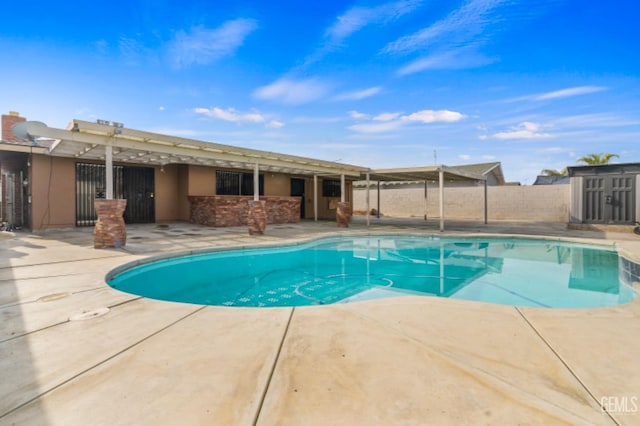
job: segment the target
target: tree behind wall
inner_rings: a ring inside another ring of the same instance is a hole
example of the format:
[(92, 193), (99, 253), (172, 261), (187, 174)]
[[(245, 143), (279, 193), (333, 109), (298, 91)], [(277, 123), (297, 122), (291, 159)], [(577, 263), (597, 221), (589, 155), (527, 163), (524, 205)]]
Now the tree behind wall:
[(590, 154), (585, 156), (578, 159), (577, 160), (578, 163), (584, 163), (588, 165), (599, 165), (608, 164), (611, 159), (615, 157), (617, 158), (620, 157), (616, 154), (608, 153), (598, 153), (594, 154)]

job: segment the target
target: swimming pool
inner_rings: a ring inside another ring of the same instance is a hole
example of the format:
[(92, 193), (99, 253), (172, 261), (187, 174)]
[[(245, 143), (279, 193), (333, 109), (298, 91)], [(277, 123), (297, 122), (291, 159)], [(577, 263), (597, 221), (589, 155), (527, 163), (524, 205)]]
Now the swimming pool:
[(155, 299), (211, 305), (264, 307), (318, 305), (411, 295), (446, 297), (510, 305), (552, 308), (573, 308), (609, 306), (629, 302), (635, 298), (637, 292), (619, 279), (619, 256), (611, 249), (557, 241), (518, 239), (457, 239), (426, 236), (381, 235), (326, 238), (298, 245), (223, 251), (182, 256), (118, 268), (107, 276), (108, 283), (115, 289)]

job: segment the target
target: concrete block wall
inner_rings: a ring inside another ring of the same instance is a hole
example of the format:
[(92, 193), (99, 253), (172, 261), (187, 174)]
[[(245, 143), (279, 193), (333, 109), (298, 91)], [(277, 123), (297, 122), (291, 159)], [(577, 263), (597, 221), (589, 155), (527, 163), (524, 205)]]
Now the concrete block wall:
[[(487, 197), (488, 219), (493, 220), (568, 222), (570, 195), (569, 185), (538, 185), (536, 186), (491, 186), (487, 188)], [(380, 211), (382, 215), (393, 217), (424, 217), (425, 205), (424, 184), (391, 185), (381, 187)], [(444, 194), (446, 219), (479, 220), (484, 218), (484, 186), (456, 187), (445, 187)], [(436, 184), (430, 183), (427, 192), (427, 218), (439, 218), (439, 191)], [(362, 187), (354, 187), (354, 211), (366, 211), (366, 189)], [(370, 189), (370, 209), (377, 209), (377, 189), (375, 185)]]

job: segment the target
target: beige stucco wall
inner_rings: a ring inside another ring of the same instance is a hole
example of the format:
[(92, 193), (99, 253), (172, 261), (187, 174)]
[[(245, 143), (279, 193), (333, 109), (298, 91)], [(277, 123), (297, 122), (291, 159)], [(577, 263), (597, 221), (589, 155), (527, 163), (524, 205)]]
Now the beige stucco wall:
[(180, 204), (187, 204), (187, 199), (181, 200), (179, 196), (180, 194), (179, 170), (177, 165), (166, 165), (161, 172), (161, 168), (155, 166), (155, 218), (156, 222), (162, 222), (180, 220)]
[[(534, 186), (491, 186), (487, 188), (488, 220), (516, 220), (562, 222), (568, 222), (570, 195), (569, 185), (538, 185)], [(381, 186), (380, 211), (382, 215), (394, 217), (424, 217), (425, 205), (423, 184), (411, 185)], [(476, 220), (484, 218), (484, 186), (445, 188), (444, 196), (445, 204), (445, 217), (449, 219), (469, 219)], [(427, 195), (427, 218), (439, 218), (439, 191), (436, 185), (429, 184)], [(354, 210), (366, 211), (366, 188), (354, 188)], [(370, 192), (370, 209), (377, 209), (377, 189), (373, 185)]]
[[(53, 228), (75, 227), (75, 196), (76, 192), (75, 181), (75, 169), (76, 159), (34, 155), (33, 160), (31, 183), (32, 199), (32, 229), (37, 230)], [(166, 165), (163, 172), (159, 167), (154, 167), (155, 185), (155, 221), (160, 222), (179, 220), (187, 222), (190, 218), (190, 207), (187, 196), (192, 195), (215, 195), (216, 183), (216, 169), (202, 166), (174, 165)], [(290, 196), (290, 175), (265, 173), (265, 195)], [(336, 219), (336, 210), (332, 206), (340, 200), (322, 197), (322, 179), (318, 178), (318, 217), (322, 219)], [(305, 178), (305, 218), (313, 218), (313, 178)], [(346, 201), (352, 201), (351, 182), (346, 183)]]
[(31, 207), (32, 217), (32, 229), (63, 228), (75, 226), (75, 159), (64, 158), (41, 155), (32, 155), (31, 189), (32, 201)]
[(264, 195), (285, 196), (289, 196), (291, 191), (291, 178), (289, 175), (270, 173), (264, 173)]
[(190, 165), (188, 168), (188, 195), (197, 196), (215, 195), (216, 187), (216, 169), (204, 166), (196, 166)]

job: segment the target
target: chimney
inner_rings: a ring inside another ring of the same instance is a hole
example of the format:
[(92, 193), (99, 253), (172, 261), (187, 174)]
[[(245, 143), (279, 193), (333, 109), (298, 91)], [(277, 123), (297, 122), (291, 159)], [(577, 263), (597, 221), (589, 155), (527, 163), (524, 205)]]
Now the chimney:
[(19, 113), (14, 111), (10, 111), (8, 115), (2, 115), (2, 136), (1, 140), (6, 142), (10, 142), (17, 143), (24, 141), (23, 140), (14, 136), (11, 131), (12, 126), (17, 123), (26, 121), (26, 117), (20, 117)]

